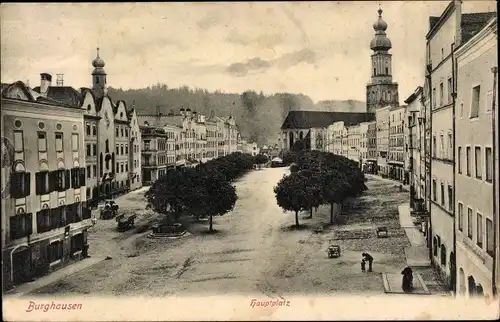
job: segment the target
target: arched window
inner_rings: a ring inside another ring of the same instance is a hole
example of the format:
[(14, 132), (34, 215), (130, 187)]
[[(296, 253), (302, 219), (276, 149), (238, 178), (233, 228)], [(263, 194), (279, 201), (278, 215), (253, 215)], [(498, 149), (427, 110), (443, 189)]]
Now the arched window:
[(440, 257), (440, 261), (441, 265), (446, 265), (446, 249), (445, 245), (441, 245)]

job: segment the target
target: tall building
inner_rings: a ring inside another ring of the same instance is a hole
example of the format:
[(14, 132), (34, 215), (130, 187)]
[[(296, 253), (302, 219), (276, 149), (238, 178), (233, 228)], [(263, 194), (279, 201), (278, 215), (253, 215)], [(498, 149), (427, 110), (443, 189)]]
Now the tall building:
[(390, 126), (389, 121), (390, 110), (390, 106), (386, 106), (377, 108), (376, 113), (376, 124), (377, 156), (377, 174), (386, 177), (389, 175), (389, 169), (387, 161), (388, 160), (389, 142), (389, 130)]
[(389, 112), (389, 139), (387, 159), (389, 178), (405, 183), (405, 171), (404, 167), (405, 161), (405, 144), (404, 135), (406, 106), (398, 106), (396, 107), (390, 107)]
[(375, 120), (371, 122), (367, 122), (367, 136), (366, 140), (367, 144), (367, 154), (365, 167), (363, 168), (365, 172), (373, 174), (376, 173), (377, 167), (377, 124)]
[(426, 83), (424, 87), (424, 95), (430, 97), (430, 133), (431, 137), (430, 146), (431, 158), (430, 179), (431, 183), (430, 210), (430, 221), (432, 236), (432, 245), (431, 260), (435, 268), (447, 282), (452, 290), (455, 290), (457, 273), (456, 266), (456, 238), (454, 226), (455, 222), (455, 169), (456, 163), (455, 157), (454, 138), (456, 126), (454, 122), (456, 79), (455, 64), (453, 54), (455, 49), (460, 47), (481, 30), (488, 20), (492, 18), (497, 13), (478, 13), (462, 14), (461, 1), (451, 1), (440, 17), (430, 17), (430, 29), (426, 37), (427, 42), (426, 55), (427, 66), (426, 71)]
[(378, 19), (373, 25), (376, 34), (369, 45), (373, 52), (371, 56), (372, 74), (370, 82), (366, 85), (366, 92), (367, 112), (371, 113), (375, 113), (377, 108), (385, 106), (395, 107), (399, 105), (398, 90), (398, 84), (392, 80), (392, 55), (388, 52), (392, 47), (392, 43), (386, 34), (387, 24), (382, 18), (383, 9), (378, 9)]
[(495, 232), (498, 236), (498, 208), (493, 208), (496, 201), (495, 183), (495, 172), (499, 169), (494, 164), (498, 157), (497, 132), (498, 120), (493, 119), (498, 116), (497, 81), (497, 68), (498, 62), (497, 49), (497, 20), (495, 16), (480, 32), (459, 47), (455, 53), (457, 65), (457, 93), (455, 109), (456, 128), (455, 141), (456, 164), (455, 169), (456, 182), (455, 186), (456, 196), (456, 258), (458, 271), (457, 290), (460, 295), (485, 295), (492, 296), (495, 288), (495, 262), (498, 247)]
[[(2, 90), (1, 107), (3, 150), (7, 152), (2, 158), (2, 250), (3, 282), (4, 290), (25, 282), (83, 258), (87, 251), (87, 230), (90, 226), (90, 211), (86, 204), (86, 158), (84, 140), (84, 105), (72, 106), (53, 100), (30, 89), (21, 82), (16, 82)], [(42, 74), (42, 92), (46, 93), (48, 89), (43, 88), (51, 81), (49, 76)]]

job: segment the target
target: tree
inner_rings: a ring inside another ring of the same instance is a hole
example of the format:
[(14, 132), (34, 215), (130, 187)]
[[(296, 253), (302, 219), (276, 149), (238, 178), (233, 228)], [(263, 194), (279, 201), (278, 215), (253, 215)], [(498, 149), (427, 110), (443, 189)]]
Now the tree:
[(260, 166), (268, 162), (268, 157), (265, 155), (261, 154), (257, 154), (254, 158), (254, 163)]
[(205, 180), (206, 196), (204, 206), (205, 211), (209, 218), (209, 231), (213, 233), (213, 216), (221, 216), (234, 209), (234, 206), (237, 200), (236, 190), (235, 187), (225, 180), (220, 176), (211, 177), (205, 176)]
[(299, 223), (298, 212), (302, 210), (309, 210), (311, 205), (312, 191), (308, 186), (310, 182), (308, 177), (300, 173), (295, 173), (281, 179), (274, 189), (275, 196), (278, 204), (282, 209), (295, 212), (295, 219), (296, 227), (299, 228)]
[(168, 216), (173, 214), (173, 219), (178, 220), (179, 214), (183, 212), (185, 208), (186, 198), (187, 194), (191, 188), (189, 182), (185, 180), (185, 176), (182, 171), (174, 170), (168, 170), (166, 174), (155, 181), (145, 195), (149, 203), (156, 212), (167, 215), (167, 219), (172, 219), (172, 216)]
[(330, 204), (330, 223), (333, 224), (333, 210), (334, 204), (338, 204), (342, 205), (346, 198), (351, 187), (345, 176), (340, 172), (336, 170), (329, 171), (323, 172), (321, 177), (322, 185), (321, 183), (322, 190), (321, 194), (322, 194), (324, 200)]

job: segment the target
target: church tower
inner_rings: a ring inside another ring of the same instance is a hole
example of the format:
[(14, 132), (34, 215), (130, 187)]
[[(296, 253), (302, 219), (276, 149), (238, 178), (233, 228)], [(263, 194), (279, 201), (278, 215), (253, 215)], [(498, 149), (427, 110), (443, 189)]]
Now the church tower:
[(105, 63), (99, 56), (99, 48), (97, 48), (97, 57), (93, 60), (92, 64), (94, 68), (94, 70), (92, 73), (93, 86), (93, 90), (97, 98), (98, 97), (102, 97), (107, 95), (107, 82), (106, 77), (107, 75), (104, 69)]
[(383, 10), (379, 8), (378, 13), (378, 20), (372, 25), (375, 31), (375, 35), (370, 44), (370, 48), (374, 51), (371, 57), (371, 74), (372, 72), (371, 80), (367, 85), (366, 94), (367, 112), (374, 113), (378, 107), (383, 107), (388, 105), (395, 106), (399, 106), (398, 89), (398, 84), (392, 80), (392, 55), (388, 52), (392, 47), (391, 40), (386, 36), (387, 24), (382, 18), (382, 14)]

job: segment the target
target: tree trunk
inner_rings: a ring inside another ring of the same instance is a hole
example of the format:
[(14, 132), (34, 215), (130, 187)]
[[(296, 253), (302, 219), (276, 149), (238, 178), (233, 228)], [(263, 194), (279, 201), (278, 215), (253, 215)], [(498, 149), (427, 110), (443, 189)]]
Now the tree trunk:
[(299, 228), (299, 224), (298, 211), (295, 211), (295, 215), (296, 227)]
[(334, 207), (334, 203), (330, 203), (331, 208), (330, 209), (330, 224), (333, 224)]
[(311, 206), (310, 210), (310, 214), (308, 218), (311, 219), (313, 214), (313, 209)]
[(210, 215), (209, 220), (209, 232), (213, 232), (213, 224), (212, 217), (214, 216)]

